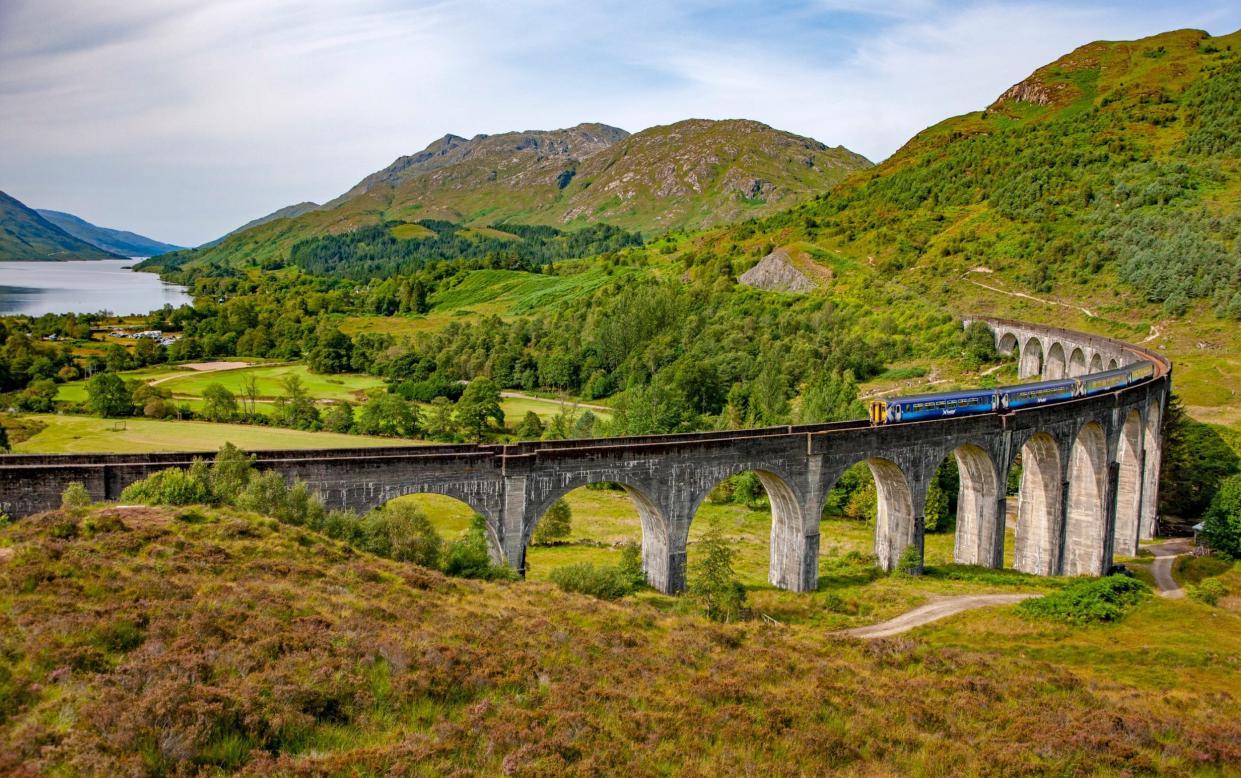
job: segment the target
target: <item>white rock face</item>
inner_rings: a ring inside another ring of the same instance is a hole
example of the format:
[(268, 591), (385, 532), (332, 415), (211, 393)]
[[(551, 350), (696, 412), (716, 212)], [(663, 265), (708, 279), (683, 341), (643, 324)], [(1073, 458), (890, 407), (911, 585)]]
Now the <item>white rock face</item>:
[(754, 267), (742, 274), (738, 279), (738, 283), (765, 290), (798, 293), (808, 293), (816, 288), (815, 282), (794, 265), (788, 253), (783, 249), (777, 249), (764, 258)]

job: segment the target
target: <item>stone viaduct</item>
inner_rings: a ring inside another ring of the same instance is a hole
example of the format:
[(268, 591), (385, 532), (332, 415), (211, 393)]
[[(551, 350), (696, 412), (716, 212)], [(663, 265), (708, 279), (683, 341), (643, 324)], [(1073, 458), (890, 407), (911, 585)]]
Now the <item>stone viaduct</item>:
[[(1171, 365), (1164, 357), (1136, 345), (1060, 329), (987, 317), (1001, 351), (1018, 351), (1022, 377), (1073, 375), (1147, 359), (1157, 365), (1153, 379), (1117, 391), (1063, 403), (1008, 412), (875, 427), (865, 421), (672, 435), (505, 444), (257, 452), (259, 466), (308, 483), (330, 506), (362, 512), (402, 495), (431, 492), (459, 499), (485, 518), (495, 558), (522, 571), (534, 526), (557, 497), (596, 481), (621, 484), (635, 504), (641, 520), (643, 565), (650, 584), (665, 593), (685, 589), (689, 526), (699, 506), (721, 480), (746, 471), (757, 472), (772, 505), (769, 580), (778, 587), (801, 592), (817, 589), (821, 510), (830, 489), (849, 466), (866, 462), (876, 481), (875, 552), (882, 566), (891, 570), (909, 545), (922, 551), (924, 503), (934, 473), (947, 456), (955, 456), (961, 473), (954, 558), (960, 563), (1002, 567), (1006, 524), (1015, 520), (1015, 568), (1035, 574), (1102, 575), (1116, 556), (1135, 555), (1139, 538), (1153, 536), (1160, 458), (1160, 422), (1170, 386)], [(188, 465), (193, 453), (125, 455), (15, 455), (0, 457), (0, 508), (15, 518), (56, 507), (67, 483), (80, 480), (96, 499), (116, 499), (126, 485), (164, 467)], [(1008, 516), (1005, 484), (1017, 457), (1022, 465), (1016, 516)]]

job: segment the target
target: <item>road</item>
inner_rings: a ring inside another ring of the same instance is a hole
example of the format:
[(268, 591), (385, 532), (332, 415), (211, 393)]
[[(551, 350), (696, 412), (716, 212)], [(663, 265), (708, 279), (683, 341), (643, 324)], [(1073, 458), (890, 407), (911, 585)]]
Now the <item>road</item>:
[(1187, 538), (1177, 538), (1158, 545), (1148, 546), (1147, 549), (1156, 555), (1152, 565), (1152, 572), (1159, 588), (1159, 594), (1165, 598), (1175, 599), (1185, 597), (1185, 592), (1176, 581), (1172, 575), (1173, 564), (1176, 557), (1190, 551), (1192, 547), (1192, 540)]
[(1012, 604), (1040, 595), (1032, 593), (1014, 593), (1010, 594), (995, 594), (969, 595), (941, 598), (887, 621), (873, 625), (840, 631), (833, 634), (864, 639), (870, 639), (893, 636), (966, 610), (991, 606)]

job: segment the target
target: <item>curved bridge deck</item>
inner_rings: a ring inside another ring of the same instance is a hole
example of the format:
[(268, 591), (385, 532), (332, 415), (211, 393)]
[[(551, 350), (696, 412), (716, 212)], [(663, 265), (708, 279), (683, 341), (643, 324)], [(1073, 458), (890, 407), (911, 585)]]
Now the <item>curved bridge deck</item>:
[[(332, 507), (362, 512), (406, 493), (439, 493), (464, 501), (486, 519), (495, 557), (521, 570), (534, 528), (551, 503), (573, 489), (595, 482), (619, 482), (635, 501), (642, 523), (644, 567), (651, 585), (667, 593), (684, 589), (689, 526), (698, 507), (720, 480), (754, 470), (767, 490), (772, 508), (770, 582), (786, 589), (808, 592), (818, 585), (819, 518), (828, 492), (848, 467), (865, 461), (876, 480), (875, 554), (889, 570), (910, 545), (921, 552), (926, 492), (941, 461), (954, 454), (960, 471), (955, 559), (961, 563), (1002, 566), (1006, 523), (1016, 521), (1016, 568), (1036, 574), (1103, 574), (1115, 556), (1136, 554), (1138, 538), (1154, 535), (1160, 449), (1159, 428), (1171, 378), (1171, 363), (1152, 351), (1106, 338), (1000, 319), (987, 319), (1002, 351), (1018, 350), (1021, 376), (1070, 377), (1147, 358), (1157, 365), (1153, 379), (1109, 393), (1016, 411), (880, 426), (865, 421), (686, 434), (508, 444), (257, 452), (257, 465), (306, 482)], [(125, 486), (165, 467), (188, 465), (198, 453), (97, 455), (14, 455), (0, 458), (0, 508), (15, 518), (56, 507), (67, 483), (81, 481), (96, 499), (116, 499)], [(1016, 516), (1007, 516), (1006, 480), (1019, 456), (1022, 469)]]

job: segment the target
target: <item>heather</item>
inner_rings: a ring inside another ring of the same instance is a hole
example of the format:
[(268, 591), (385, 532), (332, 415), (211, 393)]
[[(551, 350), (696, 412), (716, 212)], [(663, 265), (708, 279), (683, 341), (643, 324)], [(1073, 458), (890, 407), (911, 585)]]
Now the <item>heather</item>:
[[(726, 772), (785, 776), (838, 771), (847, 774), (1225, 773), (1241, 756), (1241, 729), (1237, 698), (1241, 651), (1234, 611), (1224, 607), (1141, 605), (1119, 625), (1083, 628), (1045, 627), (996, 611), (976, 634), (962, 618), (939, 630), (864, 644), (757, 619), (721, 625), (638, 602), (606, 603), (533, 583), (489, 583), (448, 578), (415, 565), (379, 558), (314, 532), (230, 508), (102, 508), (47, 513), (0, 530), (0, 771), (13, 775), (68, 774), (194, 775), (236, 771), (253, 774), (717, 775)], [(1217, 612), (1224, 624), (1199, 618), (1200, 610)], [(1174, 701), (1162, 691), (1170, 681), (1179, 688)], [(1158, 622), (1184, 636), (1161, 636)]]

